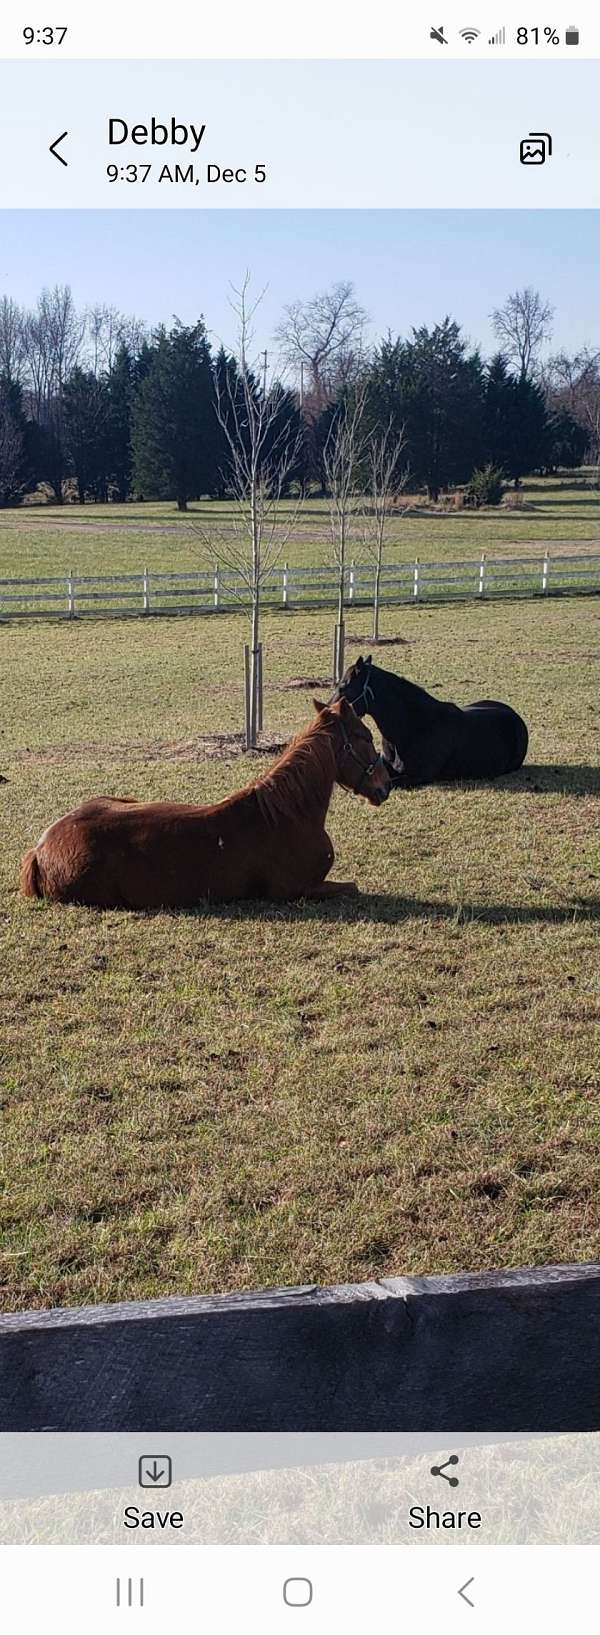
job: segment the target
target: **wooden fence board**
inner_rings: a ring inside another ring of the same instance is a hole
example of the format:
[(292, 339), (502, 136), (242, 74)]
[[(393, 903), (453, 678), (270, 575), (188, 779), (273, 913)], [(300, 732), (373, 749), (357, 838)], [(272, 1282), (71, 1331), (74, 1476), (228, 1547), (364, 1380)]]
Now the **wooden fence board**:
[[(66, 575), (62, 577), (0, 580), (0, 621), (20, 617), (90, 617), (105, 613), (109, 617), (179, 613), (199, 615), (215, 611), (239, 611), (248, 606), (248, 594), (239, 576), (227, 569), (215, 568), (210, 570), (141, 572), (128, 574)], [(381, 577), (381, 607), (470, 600), (488, 600), (573, 594), (600, 593), (600, 553), (582, 556), (552, 556), (496, 559), (485, 556), (463, 561), (444, 562), (384, 563)], [(262, 588), (264, 606), (296, 611), (335, 605), (337, 598), (336, 572), (330, 565), (296, 566), (284, 564), (271, 571)], [(374, 563), (349, 562), (346, 581), (346, 607), (365, 607), (373, 603)]]
[(600, 1263), (447, 1276), (402, 1278), (323, 1289), (315, 1287), (185, 1299), (178, 1298), (0, 1316), (0, 1431), (385, 1431), (587, 1431), (600, 1428)]

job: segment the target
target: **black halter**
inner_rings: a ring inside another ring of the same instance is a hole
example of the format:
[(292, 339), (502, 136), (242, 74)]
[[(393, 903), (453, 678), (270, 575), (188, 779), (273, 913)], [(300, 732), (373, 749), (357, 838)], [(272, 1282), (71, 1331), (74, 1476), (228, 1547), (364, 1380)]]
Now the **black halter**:
[[(369, 700), (374, 701), (374, 692), (367, 679), (365, 679), (361, 690), (354, 698), (347, 699), (355, 710), (358, 703), (363, 702), (365, 707), (363, 713), (370, 713), (369, 706)], [(336, 699), (337, 688), (329, 702)], [(345, 692), (340, 695), (345, 698)]]
[(340, 723), (342, 727), (343, 743), (343, 754), (351, 756), (361, 768), (361, 775), (357, 783), (351, 787), (353, 792), (358, 794), (364, 784), (373, 774), (378, 766), (382, 761), (382, 755), (376, 754), (375, 759), (366, 766), (364, 766), (360, 758), (356, 752), (340, 717)]

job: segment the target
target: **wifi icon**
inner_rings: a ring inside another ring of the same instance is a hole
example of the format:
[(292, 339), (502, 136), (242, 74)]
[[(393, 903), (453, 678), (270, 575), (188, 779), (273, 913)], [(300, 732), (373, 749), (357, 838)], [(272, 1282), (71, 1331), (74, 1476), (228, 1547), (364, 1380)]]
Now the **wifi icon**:
[(474, 27), (467, 27), (459, 30), (460, 37), (466, 41), (469, 44), (473, 43), (479, 36), (481, 31)]

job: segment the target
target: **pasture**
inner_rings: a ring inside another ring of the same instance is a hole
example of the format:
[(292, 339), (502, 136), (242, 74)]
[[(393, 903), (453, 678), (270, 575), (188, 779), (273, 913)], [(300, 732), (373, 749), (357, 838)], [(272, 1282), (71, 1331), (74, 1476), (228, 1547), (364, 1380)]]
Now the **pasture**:
[[(187, 515), (179, 515), (172, 503), (111, 505), (25, 506), (18, 511), (0, 512), (0, 577), (77, 573), (141, 571), (145, 565), (152, 571), (174, 569), (186, 571), (213, 564), (213, 554), (205, 537), (216, 527), (229, 531), (233, 509), (231, 502), (205, 501), (191, 503)], [(478, 556), (484, 551), (497, 556), (544, 553), (544, 549), (597, 549), (600, 536), (600, 490), (592, 485), (593, 472), (586, 477), (531, 479), (522, 486), (523, 508), (514, 510), (504, 506), (478, 512), (446, 510), (443, 506), (428, 505), (423, 496), (402, 496), (410, 510), (390, 518), (385, 556), (395, 562), (421, 560), (444, 561)], [(296, 565), (311, 565), (326, 562), (330, 545), (328, 502), (311, 497), (304, 504), (285, 553)], [(359, 525), (354, 553), (359, 558), (362, 550)]]
[[(19, 857), (48, 821), (92, 793), (135, 794), (146, 798), (217, 799), (263, 771), (268, 758), (240, 756), (235, 737), (242, 723), (241, 618), (15, 625), (1, 628), (3, 680), (1, 738), (0, 969), (3, 1226), (0, 1271), (4, 1309), (239, 1288), (592, 1258), (598, 1254), (599, 782), (597, 712), (600, 607), (591, 600), (386, 610), (384, 632), (398, 643), (380, 650), (378, 661), (461, 703), (479, 695), (509, 698), (530, 724), (529, 762), (520, 774), (491, 785), (432, 788), (393, 795), (380, 813), (336, 790), (327, 824), (337, 853), (332, 877), (358, 879), (362, 897), (328, 905), (244, 906), (145, 917), (24, 902), (16, 890)], [(313, 612), (265, 617), (266, 736), (281, 743), (307, 719), (330, 671), (331, 615)], [(587, 497), (554, 519), (564, 538), (593, 534)], [(1, 519), (12, 570), (27, 536), (23, 513)], [(459, 517), (434, 530), (437, 556), (452, 527), (477, 531), (487, 520)], [(30, 551), (48, 553), (54, 517), (32, 525)], [(81, 553), (99, 550), (94, 507), (92, 538), (79, 535)], [(115, 565), (134, 548), (115, 528)], [(524, 516), (510, 515), (501, 525), (523, 540)], [(349, 619), (350, 638), (369, 626), (358, 610)]]

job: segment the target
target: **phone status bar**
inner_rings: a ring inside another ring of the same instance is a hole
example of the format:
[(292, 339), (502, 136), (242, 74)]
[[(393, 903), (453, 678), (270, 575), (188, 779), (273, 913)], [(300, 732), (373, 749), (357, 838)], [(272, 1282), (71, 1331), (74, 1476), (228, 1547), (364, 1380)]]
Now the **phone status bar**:
[(54, 60), (67, 58), (108, 59), (283, 59), (290, 60), (359, 59), (366, 60), (439, 58), (473, 60), (500, 58), (545, 60), (594, 58), (600, 54), (600, 19), (590, 11), (558, 16), (530, 18), (512, 5), (508, 13), (489, 7), (483, 17), (465, 9), (464, 18), (450, 18), (441, 12), (410, 15), (389, 0), (374, 0), (369, 9), (369, 29), (365, 31), (363, 10), (334, 0), (324, 9), (318, 0), (305, 0), (301, 30), (295, 17), (273, 0), (260, 0), (250, 9), (240, 0), (230, 0), (229, 7), (194, 11), (182, 0), (173, 0), (167, 12), (152, 0), (143, 6), (139, 0), (125, 8), (107, 0), (98, 14), (86, 14), (70, 0), (61, 10), (61, 25), (47, 21), (44, 13), (37, 19), (10, 2), (0, 18), (0, 59)]

